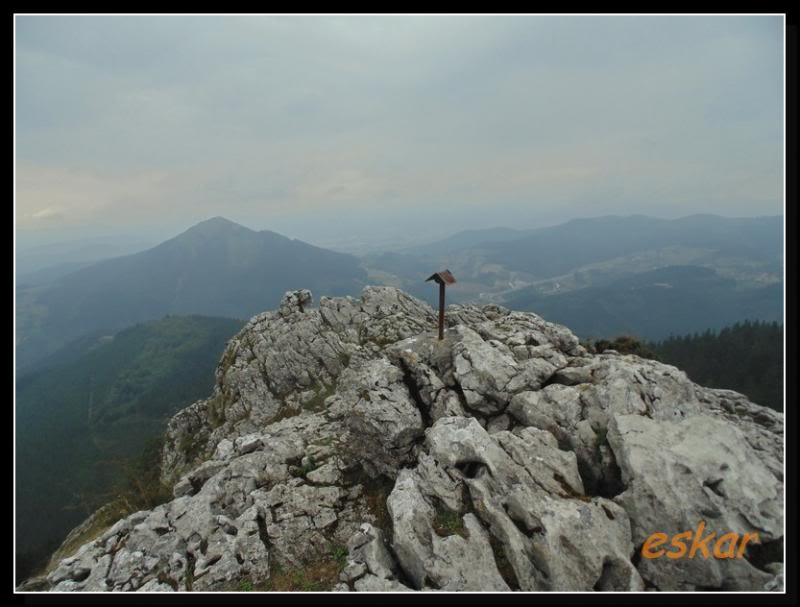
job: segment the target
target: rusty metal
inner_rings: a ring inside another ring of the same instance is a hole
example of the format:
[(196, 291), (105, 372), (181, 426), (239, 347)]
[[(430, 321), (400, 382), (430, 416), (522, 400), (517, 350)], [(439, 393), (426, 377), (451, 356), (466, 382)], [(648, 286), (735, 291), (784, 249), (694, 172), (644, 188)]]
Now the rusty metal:
[(438, 329), (438, 339), (443, 341), (444, 331), (444, 320), (445, 298), (445, 289), (446, 285), (455, 283), (456, 279), (448, 269), (435, 273), (426, 279), (426, 282), (433, 280), (439, 284), (439, 306)]
[(452, 284), (456, 282), (455, 278), (448, 269), (435, 273), (426, 279), (426, 283), (428, 281), (434, 280), (439, 283)]

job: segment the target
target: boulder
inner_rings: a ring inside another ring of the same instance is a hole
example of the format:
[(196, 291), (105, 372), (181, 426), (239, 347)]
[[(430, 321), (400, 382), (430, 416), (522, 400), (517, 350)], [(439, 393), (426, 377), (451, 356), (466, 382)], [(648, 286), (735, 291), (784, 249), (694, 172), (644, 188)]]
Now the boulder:
[[(153, 591), (222, 590), (267, 582), (276, 568), (296, 568), (322, 562), (334, 572), (331, 591), (496, 591), (779, 590), (783, 589), (783, 416), (748, 401), (739, 393), (696, 386), (677, 368), (628, 354), (589, 354), (570, 330), (529, 313), (513, 312), (496, 305), (450, 305), (444, 340), (436, 339), (436, 314), (427, 304), (391, 287), (366, 287), (359, 298), (321, 298), (316, 309), (307, 290), (287, 292), (278, 310), (255, 315), (229, 343), (219, 362), (211, 395), (177, 413), (168, 423), (162, 457), (162, 479), (173, 488), (172, 500), (148, 510), (132, 513), (97, 534), (94, 518), (75, 529), (44, 576), (22, 583), (19, 590), (94, 591)], [(673, 536), (696, 529), (701, 522), (713, 533), (759, 534), (739, 558), (645, 558), (644, 543), (656, 532)]]

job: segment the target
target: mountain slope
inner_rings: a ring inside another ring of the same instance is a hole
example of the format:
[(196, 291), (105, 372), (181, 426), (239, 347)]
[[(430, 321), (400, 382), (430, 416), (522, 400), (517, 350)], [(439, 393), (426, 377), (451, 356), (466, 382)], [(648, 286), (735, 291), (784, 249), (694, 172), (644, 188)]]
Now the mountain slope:
[(533, 230), (519, 230), (501, 227), (470, 230), (464, 230), (444, 239), (421, 245), (405, 251), (425, 255), (438, 255), (452, 253), (457, 251), (490, 243), (518, 240), (528, 235)]
[[(676, 368), (634, 356), (591, 355), (568, 328), (495, 306), (450, 306), (445, 340), (436, 339), (434, 309), (394, 288), (367, 287), (359, 299), (321, 298), (317, 309), (304, 306), (308, 292), (288, 293), (278, 310), (256, 315), (230, 343), (220, 361), (214, 391), (172, 417), (165, 436), (161, 476), (173, 485), (173, 501), (125, 517), (58, 563), (38, 584), (59, 591), (156, 591), (257, 589), (310, 588), (331, 590), (522, 591), (782, 590), (783, 494), (783, 416), (734, 392), (698, 387)], [(740, 559), (640, 559), (643, 543), (652, 533), (681, 534), (702, 520), (713, 533), (758, 531), (761, 544), (746, 547)]]
[(31, 562), (38, 560), (59, 543), (67, 531), (101, 503), (120, 471), (113, 461), (128, 458), (139, 453), (149, 439), (162, 435), (166, 420), (178, 409), (207, 394), (214, 382), (214, 367), (228, 339), (242, 327), (242, 321), (219, 318), (192, 317), (171, 317), (125, 329), (114, 336), (80, 340), (53, 357), (46, 369), (30, 373), (16, 381), (17, 553)]
[[(708, 277), (730, 279), (737, 297), (778, 296), (783, 273), (782, 242), (783, 217), (729, 218), (707, 215), (696, 215), (673, 220), (666, 220), (643, 216), (611, 216), (577, 219), (560, 225), (532, 230), (478, 230), (405, 252), (366, 256), (363, 260), (372, 280), (400, 287), (434, 305), (436, 293), (421, 282), (434, 270), (446, 267), (452, 270), (459, 282), (447, 291), (450, 302), (495, 302), (536, 311), (525, 303), (545, 296), (608, 286), (639, 274), (673, 266), (694, 266), (714, 270)], [(582, 332), (585, 328), (571, 317), (552, 317)], [(705, 327), (701, 317), (688, 326), (674, 328), (679, 333)], [(772, 288), (746, 296), (744, 290)], [(678, 303), (685, 308), (690, 305), (689, 300)], [(585, 316), (596, 311), (586, 307)], [(644, 315), (646, 310), (638, 309), (636, 315)], [(556, 307), (555, 301), (542, 305)], [(587, 291), (581, 298), (590, 299)]]
[(723, 277), (709, 268), (690, 266), (673, 266), (631, 275), (606, 285), (575, 290), (563, 294), (543, 295), (532, 288), (520, 290), (511, 294), (503, 304), (515, 309), (535, 312), (549, 320), (570, 325), (579, 336), (586, 338), (607, 337), (624, 333), (650, 340), (656, 340), (679, 334), (723, 327), (744, 319), (778, 321), (782, 318), (782, 285), (776, 284), (760, 288), (740, 289), (734, 280)]
[(488, 243), (481, 246), (490, 261), (543, 278), (555, 276), (593, 262), (632, 254), (642, 251), (678, 245), (691, 248), (714, 249), (733, 246), (743, 256), (764, 261), (778, 259), (782, 256), (781, 217), (744, 218), (729, 218), (707, 215), (697, 215), (671, 220), (634, 215), (630, 216), (612, 216), (572, 220), (562, 225), (536, 230), (523, 238), (505, 242)]
[(301, 284), (311, 285), (320, 293), (339, 295), (357, 292), (367, 277), (354, 257), (329, 251), (267, 231), (256, 232), (222, 218), (215, 218), (196, 225), (185, 232), (147, 251), (103, 261), (65, 276), (51, 286), (18, 290), (17, 367), (22, 368), (35, 362), (73, 338), (98, 329), (113, 330), (168, 314), (199, 314), (246, 318), (265, 308), (276, 306), (282, 293)]

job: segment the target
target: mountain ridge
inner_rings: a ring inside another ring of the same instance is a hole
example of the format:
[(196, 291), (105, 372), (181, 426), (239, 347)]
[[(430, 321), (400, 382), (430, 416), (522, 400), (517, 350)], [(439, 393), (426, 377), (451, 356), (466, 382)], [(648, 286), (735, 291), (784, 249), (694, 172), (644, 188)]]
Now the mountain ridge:
[(101, 329), (112, 331), (137, 322), (158, 318), (166, 314), (195, 314), (231, 317), (248, 317), (262, 309), (277, 305), (282, 294), (302, 281), (319, 290), (335, 295), (354, 294), (363, 286), (366, 276), (356, 257), (330, 251), (268, 231), (257, 232), (223, 218), (213, 218), (194, 226), (172, 238), (144, 251), (101, 261), (61, 277), (54, 284), (18, 290), (17, 361), (20, 369), (30, 366), (68, 341), (85, 333)]
[[(365, 287), (359, 299), (323, 297), (313, 308), (309, 290), (287, 292), (277, 310), (256, 314), (230, 342), (217, 367), (213, 393), (176, 414), (168, 424), (162, 456), (162, 478), (173, 487), (173, 500), (153, 509), (130, 514), (59, 562), (38, 584), (44, 589), (143, 591), (273, 589), (283, 574), (293, 579), (323, 571), (327, 590), (357, 591), (436, 590), (753, 590), (782, 588), (783, 416), (734, 392), (698, 387), (676, 368), (632, 355), (590, 354), (570, 330), (529, 313), (514, 312), (495, 305), (448, 306), (445, 340), (435, 339), (436, 314), (428, 305), (390, 287)], [(636, 557), (645, 538), (655, 530), (675, 534), (705, 517), (710, 528), (743, 531), (742, 520), (758, 527), (763, 549), (732, 560), (650, 560)], [(670, 488), (679, 474), (685, 490), (679, 496)]]

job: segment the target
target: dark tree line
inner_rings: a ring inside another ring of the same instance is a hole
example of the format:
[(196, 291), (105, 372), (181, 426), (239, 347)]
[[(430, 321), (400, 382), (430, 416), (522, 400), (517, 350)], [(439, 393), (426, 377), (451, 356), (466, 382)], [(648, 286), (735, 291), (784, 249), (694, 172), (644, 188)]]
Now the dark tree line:
[(747, 396), (752, 402), (783, 412), (783, 326), (775, 322), (751, 321), (747, 320), (716, 331), (710, 329), (682, 336), (671, 336), (665, 340), (654, 342), (643, 342), (632, 336), (621, 336), (611, 340), (598, 340), (588, 345), (596, 352), (612, 349), (624, 354), (628, 353), (658, 360), (675, 366), (685, 371), (691, 380), (703, 386), (735, 390)]
[(732, 389), (746, 395), (751, 401), (783, 412), (783, 326), (775, 322), (744, 321), (716, 332), (710, 330), (680, 337), (672, 337), (650, 345), (659, 360), (683, 369), (693, 381), (708, 387)]

